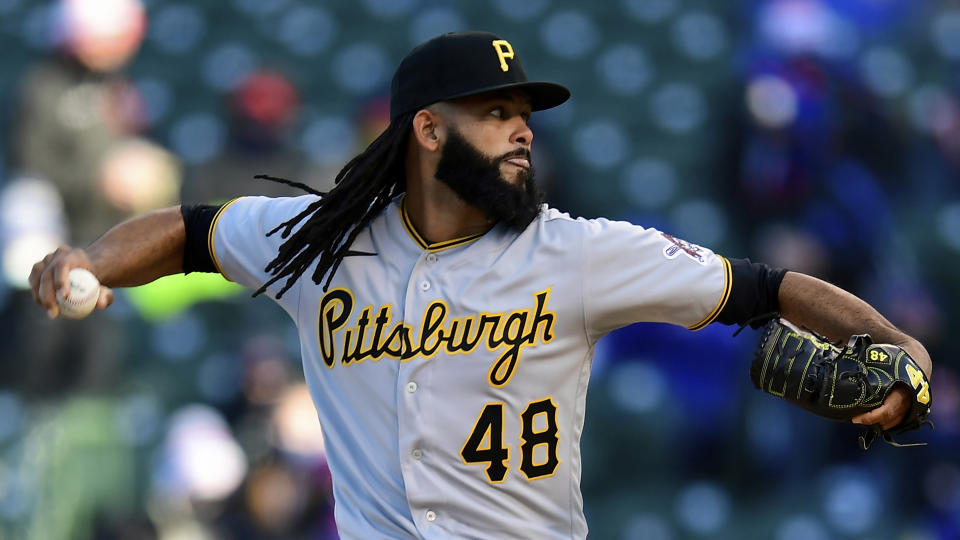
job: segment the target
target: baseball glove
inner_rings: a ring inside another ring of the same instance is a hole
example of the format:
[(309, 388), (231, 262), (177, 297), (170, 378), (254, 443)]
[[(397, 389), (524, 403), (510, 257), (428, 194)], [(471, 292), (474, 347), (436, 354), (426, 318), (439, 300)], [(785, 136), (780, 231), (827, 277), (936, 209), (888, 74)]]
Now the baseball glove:
[(932, 423), (927, 418), (930, 412), (931, 398), (930, 385), (924, 373), (912, 358), (900, 347), (888, 344), (874, 344), (868, 334), (852, 336), (846, 346), (840, 347), (817, 335), (800, 329), (784, 319), (774, 318), (767, 323), (750, 370), (752, 382), (758, 388), (820, 416), (837, 421), (847, 421), (880, 405), (898, 383), (910, 388), (915, 398), (908, 414), (897, 427), (885, 431), (878, 425), (870, 426), (858, 440), (865, 451), (878, 435), (893, 446), (913, 446), (925, 444), (898, 444), (892, 436)]

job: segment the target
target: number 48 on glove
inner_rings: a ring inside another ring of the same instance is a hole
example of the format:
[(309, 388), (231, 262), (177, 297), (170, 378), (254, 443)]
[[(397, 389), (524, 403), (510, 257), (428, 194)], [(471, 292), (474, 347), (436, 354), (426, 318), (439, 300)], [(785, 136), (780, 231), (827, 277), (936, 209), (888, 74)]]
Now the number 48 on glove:
[(929, 382), (917, 363), (900, 347), (888, 344), (874, 344), (869, 335), (856, 335), (842, 348), (783, 319), (773, 319), (766, 326), (750, 370), (752, 381), (756, 387), (820, 416), (837, 421), (847, 421), (882, 404), (896, 385), (901, 384), (912, 390), (914, 399), (910, 410), (899, 425), (886, 431), (877, 425), (867, 427), (867, 431), (859, 437), (860, 447), (866, 450), (878, 435), (893, 446), (915, 446), (919, 444), (898, 444), (892, 436), (932, 423), (926, 419), (930, 413), (931, 395)]

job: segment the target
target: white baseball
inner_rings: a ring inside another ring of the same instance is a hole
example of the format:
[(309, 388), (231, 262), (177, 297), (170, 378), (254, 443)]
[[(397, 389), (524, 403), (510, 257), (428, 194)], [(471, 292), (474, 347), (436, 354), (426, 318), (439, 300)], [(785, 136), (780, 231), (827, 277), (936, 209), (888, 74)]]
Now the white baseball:
[(100, 294), (100, 284), (96, 277), (86, 269), (74, 268), (69, 273), (70, 290), (65, 299), (57, 292), (57, 300), (62, 316), (74, 319), (80, 319), (92, 312), (96, 305)]

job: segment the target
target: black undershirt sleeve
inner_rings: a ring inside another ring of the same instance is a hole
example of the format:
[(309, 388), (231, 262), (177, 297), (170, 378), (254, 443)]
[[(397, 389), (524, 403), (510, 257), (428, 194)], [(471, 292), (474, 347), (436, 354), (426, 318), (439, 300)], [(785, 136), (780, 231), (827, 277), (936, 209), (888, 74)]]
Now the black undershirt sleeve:
[(761, 263), (753, 263), (748, 259), (730, 259), (732, 285), (729, 299), (715, 320), (728, 325), (742, 325), (749, 324), (754, 328), (759, 328), (779, 312), (778, 291), (786, 270), (771, 267)]
[(184, 248), (183, 269), (185, 274), (192, 272), (199, 272), (218, 273), (209, 250), (208, 239), (209, 233), (214, 220), (221, 206), (203, 205), (181, 205), (181, 212), (185, 224), (186, 240)]

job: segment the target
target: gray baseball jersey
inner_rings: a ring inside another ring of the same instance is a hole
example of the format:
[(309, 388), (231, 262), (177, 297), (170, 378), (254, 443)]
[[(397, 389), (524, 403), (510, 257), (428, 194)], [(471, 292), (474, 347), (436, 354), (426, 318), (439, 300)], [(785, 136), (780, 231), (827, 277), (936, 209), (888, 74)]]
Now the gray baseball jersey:
[[(639, 321), (661, 321), (698, 329), (712, 321), (724, 306), (731, 287), (730, 262), (710, 251), (657, 231), (622, 222), (578, 219), (545, 207), (540, 217), (519, 234), (499, 224), (485, 234), (430, 245), (414, 230), (398, 198), (359, 235), (351, 249), (378, 255), (345, 258), (326, 293), (310, 279), (311, 268), (278, 301), (299, 328), (304, 373), (322, 425), (332, 475), (338, 527), (343, 538), (583, 538), (587, 533), (580, 489), (580, 439), (594, 344), (610, 330)], [(255, 289), (269, 279), (263, 268), (275, 257), (282, 238), (264, 234), (304, 209), (315, 196), (280, 199), (253, 197), (238, 199), (222, 208), (210, 230), (210, 250), (218, 269), (229, 279)]]

